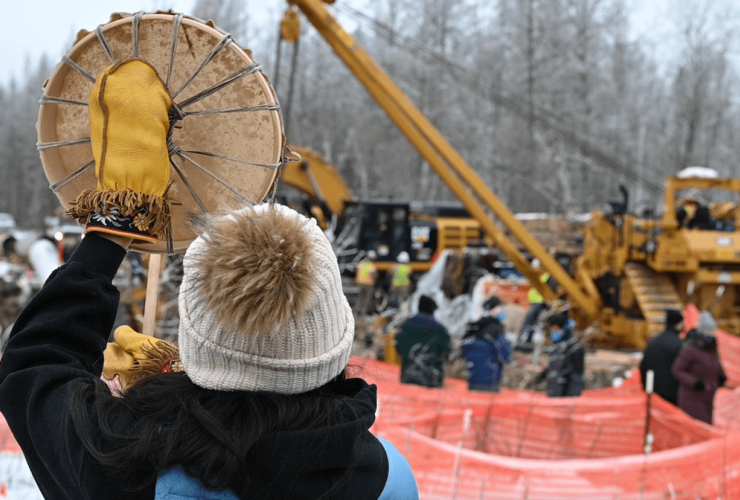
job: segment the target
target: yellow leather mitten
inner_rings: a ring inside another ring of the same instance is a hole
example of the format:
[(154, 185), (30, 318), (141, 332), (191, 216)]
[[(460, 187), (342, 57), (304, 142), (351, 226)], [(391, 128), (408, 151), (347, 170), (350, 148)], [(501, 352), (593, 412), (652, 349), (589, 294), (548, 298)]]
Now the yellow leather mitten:
[(124, 392), (132, 385), (143, 378), (160, 373), (184, 371), (179, 359), (179, 350), (173, 343), (138, 333), (129, 326), (123, 325), (116, 329), (114, 335), (114, 342), (108, 344), (104, 354), (103, 379), (112, 380), (118, 375), (121, 386)]
[(83, 191), (74, 202), (68, 213), (86, 226), (88, 231), (97, 231), (131, 237), (137, 240), (155, 243), (167, 227), (171, 216), (167, 192), (170, 180), (170, 167), (167, 140), (170, 124), (168, 114), (172, 104), (172, 100), (155, 69), (143, 60), (130, 59), (108, 67), (97, 78), (89, 97), (89, 112), (92, 149), (96, 167), (97, 189)]

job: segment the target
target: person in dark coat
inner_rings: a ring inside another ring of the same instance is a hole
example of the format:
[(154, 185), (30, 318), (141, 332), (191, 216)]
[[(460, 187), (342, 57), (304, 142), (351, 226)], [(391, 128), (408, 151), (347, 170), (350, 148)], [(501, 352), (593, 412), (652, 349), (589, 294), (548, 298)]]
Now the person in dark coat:
[(667, 310), (665, 322), (666, 330), (649, 341), (639, 366), (643, 388), (645, 388), (647, 372), (651, 369), (654, 373), (654, 392), (667, 401), (678, 406), (678, 381), (672, 371), (673, 364), (684, 346), (679, 334), (683, 329), (683, 315), (677, 310)]
[(679, 382), (678, 399), (678, 404), (681, 409), (691, 416), (706, 423), (711, 424), (713, 420), (713, 403), (716, 390), (724, 385), (727, 379), (719, 358), (715, 333), (716, 323), (709, 312), (705, 311), (701, 313), (699, 324), (692, 339), (680, 353), (672, 368), (673, 373)]
[(501, 301), (498, 297), (491, 297), (483, 303), (483, 308), (486, 312), (481, 318), (468, 324), (462, 340), (461, 349), (462, 355), (467, 359), (468, 379), (468, 390), (492, 392), (499, 392), (504, 365), (510, 361), (512, 349), (511, 344), (506, 338), (503, 326), (501, 322), (505, 316)]
[(430, 297), (423, 295), (419, 298), (418, 313), (407, 319), (402, 325), (394, 340), (396, 349), (402, 360), (401, 382), (428, 387), (442, 387), (444, 380), (444, 363), (451, 349), (450, 337), (445, 327), (434, 319), (433, 313), (437, 308), (436, 302)]
[(571, 397), (580, 395), (584, 387), (583, 377), (585, 366), (585, 351), (581, 341), (572, 333), (575, 323), (564, 311), (548, 318), (548, 324), (550, 328), (550, 334), (553, 345), (549, 354), (549, 362), (545, 371), (540, 375), (540, 379), (547, 378), (547, 396), (552, 397)]
[[(168, 500), (190, 498), (217, 499), (419, 498), (411, 468), (394, 447), (371, 434), (377, 406), (377, 388), (358, 378), (349, 378), (346, 370), (354, 338), (354, 317), (342, 290), (341, 274), (330, 243), (316, 222), (274, 202), (251, 206), (232, 212), (200, 215), (193, 229), (197, 235), (183, 258), (183, 278), (178, 297), (179, 315), (178, 344), (140, 334), (125, 326), (116, 330), (113, 342), (108, 342), (121, 295), (112, 282), (133, 241), (160, 241), (159, 223), (168, 221), (168, 210), (154, 211), (165, 205), (148, 182), (167, 189), (170, 167), (167, 142), (170, 97), (154, 68), (135, 58), (113, 65), (100, 75), (89, 97), (91, 139), (99, 186), (110, 180), (111, 189), (86, 194), (73, 204), (86, 221), (86, 235), (68, 262), (55, 271), (17, 319), (0, 362), (0, 408), (45, 499)], [(96, 210), (85, 216), (83, 208)]]

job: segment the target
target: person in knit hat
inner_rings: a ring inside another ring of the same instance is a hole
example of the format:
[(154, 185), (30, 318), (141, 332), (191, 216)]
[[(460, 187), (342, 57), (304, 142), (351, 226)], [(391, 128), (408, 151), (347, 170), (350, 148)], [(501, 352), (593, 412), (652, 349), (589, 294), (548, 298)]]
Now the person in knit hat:
[(727, 379), (719, 358), (715, 333), (717, 326), (713, 317), (707, 310), (700, 314), (699, 324), (672, 367), (673, 374), (679, 382), (678, 398), (678, 406), (690, 416), (710, 424), (713, 422), (713, 403), (716, 390), (724, 385)]
[(678, 405), (678, 381), (671, 370), (675, 361), (682, 349), (683, 343), (680, 337), (684, 327), (683, 316), (680, 311), (670, 309), (666, 311), (664, 331), (650, 340), (644, 352), (639, 366), (643, 388), (646, 384), (647, 372), (651, 369), (654, 373), (654, 392), (667, 401), (674, 405)]
[(352, 311), (344, 295), (337, 261), (329, 242), (315, 222), (284, 206), (264, 204), (201, 224), (201, 235), (189, 246), (183, 261), (184, 274), (179, 297), (179, 347), (184, 370), (193, 382), (207, 389), (231, 391), (268, 391), (283, 394), (298, 394), (319, 388), (339, 375), (347, 365), (354, 337), (354, 320)]
[[(193, 222), (197, 237), (187, 250), (179, 299), (179, 345), (143, 336), (128, 327), (117, 328), (113, 342), (108, 343), (120, 296), (112, 281), (132, 241), (156, 241), (159, 217), (167, 216), (166, 207), (157, 212), (133, 205), (127, 225), (101, 227), (103, 216), (93, 213), (95, 223), (67, 263), (57, 269), (17, 319), (0, 364), (0, 407), (45, 498), (138, 499), (356, 499), (419, 498), (410, 465), (391, 444), (370, 434), (376, 411), (376, 387), (346, 374), (354, 333), (353, 314), (344, 296), (337, 262), (328, 241), (315, 222), (286, 207), (270, 203), (203, 217)], [(147, 83), (137, 96), (128, 95), (108, 105), (107, 128), (116, 129), (119, 112), (145, 105), (166, 124), (168, 100), (149, 73)], [(127, 120), (122, 130), (145, 132), (129, 135), (125, 145), (112, 135), (103, 151), (143, 151), (160, 138), (166, 151), (166, 127), (147, 131), (147, 122)], [(111, 177), (128, 167), (129, 177), (150, 176), (170, 168), (166, 161), (149, 163), (123, 156), (107, 158), (105, 173)], [(133, 90), (147, 67), (121, 63), (110, 70), (108, 90), (121, 83)], [(109, 203), (137, 202), (124, 174), (108, 185), (127, 192), (105, 194)], [(104, 127), (91, 117), (91, 128)], [(94, 90), (89, 102), (99, 101)], [(116, 73), (118, 66), (131, 71)]]

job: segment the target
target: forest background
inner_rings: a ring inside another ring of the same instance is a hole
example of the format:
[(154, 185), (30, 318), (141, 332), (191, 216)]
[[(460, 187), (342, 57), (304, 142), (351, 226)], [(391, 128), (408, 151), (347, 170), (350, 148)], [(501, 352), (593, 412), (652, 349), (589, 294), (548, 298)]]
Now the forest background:
[[(513, 212), (583, 213), (620, 198), (618, 186), (624, 183), (630, 194), (630, 211), (658, 210), (663, 179), (693, 164), (716, 169), (721, 176), (737, 177), (740, 133), (737, 8), (732, 0), (699, 1), (671, 0), (669, 51), (659, 51), (630, 37), (630, 6), (628, 0), (378, 0), (362, 12), (339, 0), (331, 8), (352, 20), (352, 34)], [(283, 45), (277, 92), (284, 108), (288, 141), (314, 148), (334, 164), (359, 198), (431, 201), (455, 201), (446, 188), (304, 18), (289, 106), (292, 46)], [(27, 65), (26, 73), (0, 88), (0, 212), (12, 213), (21, 227), (39, 229), (60, 204), (49, 189), (36, 148), (36, 123), (42, 86), (57, 62), (44, 57)], [(248, 24), (245, 0), (196, 0), (192, 15), (212, 20), (253, 52), (269, 76), (276, 73), (278, 27)]]

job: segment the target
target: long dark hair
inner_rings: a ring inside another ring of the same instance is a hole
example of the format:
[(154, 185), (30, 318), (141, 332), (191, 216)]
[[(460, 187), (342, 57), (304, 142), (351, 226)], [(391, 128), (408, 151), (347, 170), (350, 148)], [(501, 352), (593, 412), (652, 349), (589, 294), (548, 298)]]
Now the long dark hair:
[[(346, 377), (344, 370), (338, 377), (318, 389), (298, 395), (285, 395), (266, 392), (218, 391), (201, 388), (193, 383), (184, 372), (151, 376), (135, 384), (121, 397), (113, 396), (105, 383), (99, 380), (78, 390), (72, 401), (72, 417), (77, 432), (93, 458), (111, 473), (119, 476), (136, 491), (143, 489), (155, 482), (159, 471), (174, 465), (180, 465), (187, 474), (200, 480), (206, 488), (214, 490), (229, 489), (240, 498), (249, 498), (249, 487), (244, 471), (248, 470), (245, 458), (264, 435), (271, 432), (314, 429), (329, 425), (344, 411), (352, 407), (342, 403), (341, 385)], [(130, 421), (122, 420), (124, 414)]]

